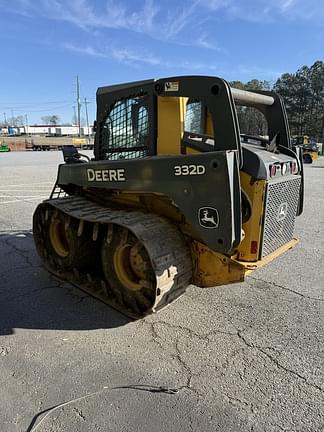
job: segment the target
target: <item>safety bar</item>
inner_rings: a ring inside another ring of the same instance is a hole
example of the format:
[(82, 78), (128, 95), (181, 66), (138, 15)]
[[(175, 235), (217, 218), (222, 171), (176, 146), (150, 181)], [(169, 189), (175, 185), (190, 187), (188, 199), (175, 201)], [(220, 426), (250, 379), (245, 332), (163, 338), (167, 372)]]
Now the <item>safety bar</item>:
[(249, 104), (255, 105), (256, 104), (265, 105), (270, 106), (274, 104), (275, 100), (272, 96), (265, 95), (248, 91), (235, 88), (231, 88), (231, 92), (234, 99), (237, 103), (242, 105)]

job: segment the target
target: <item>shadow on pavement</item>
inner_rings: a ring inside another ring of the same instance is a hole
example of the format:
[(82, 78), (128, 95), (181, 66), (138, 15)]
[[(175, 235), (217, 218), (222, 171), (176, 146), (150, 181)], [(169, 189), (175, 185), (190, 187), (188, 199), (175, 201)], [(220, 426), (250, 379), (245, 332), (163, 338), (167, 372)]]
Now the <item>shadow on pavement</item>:
[(68, 283), (63, 282), (48, 273), (42, 266), (39, 258), (35, 249), (31, 231), (21, 231), (19, 232), (0, 232), (0, 291), (1, 295), (0, 308), (0, 335), (13, 334), (15, 328), (42, 329), (83, 330), (120, 327), (130, 322), (130, 320), (115, 310)]

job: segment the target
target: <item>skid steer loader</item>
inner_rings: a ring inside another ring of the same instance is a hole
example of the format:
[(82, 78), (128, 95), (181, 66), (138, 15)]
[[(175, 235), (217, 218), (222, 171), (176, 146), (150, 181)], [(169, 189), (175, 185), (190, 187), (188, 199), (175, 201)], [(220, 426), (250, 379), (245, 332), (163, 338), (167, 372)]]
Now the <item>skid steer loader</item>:
[[(33, 218), (33, 229), (36, 248), (46, 268), (56, 276), (72, 283), (131, 317), (138, 318), (160, 309), (179, 297), (191, 283), (203, 288), (243, 281), (245, 275), (270, 261), (297, 244), (293, 236), (295, 217), (301, 214), (303, 206), (303, 169), (301, 147), (291, 145), (287, 117), (281, 98), (275, 93), (266, 91), (248, 92), (232, 88), (224, 79), (201, 76), (181, 76), (156, 80), (149, 80), (99, 88), (97, 92), (97, 111), (94, 159), (85, 158), (73, 147), (64, 148), (64, 164), (59, 165), (57, 180), (49, 199), (38, 205)], [(258, 108), (267, 119), (269, 140), (258, 136), (241, 135), (236, 112), (236, 104)]]
[(319, 148), (315, 141), (307, 135), (302, 135), (300, 136), (294, 136), (292, 142), (295, 144), (300, 145), (302, 146), (303, 156), (303, 162), (309, 164), (313, 163), (313, 161), (319, 159)]

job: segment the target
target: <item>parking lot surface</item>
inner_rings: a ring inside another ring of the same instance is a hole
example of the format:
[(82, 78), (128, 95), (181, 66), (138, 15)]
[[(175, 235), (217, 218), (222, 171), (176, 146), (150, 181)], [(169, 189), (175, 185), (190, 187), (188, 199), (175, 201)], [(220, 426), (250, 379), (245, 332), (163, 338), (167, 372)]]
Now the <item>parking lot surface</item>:
[(60, 152), (14, 152), (0, 155), (0, 432), (31, 432), (32, 428), (38, 432), (129, 431), (214, 431), (227, 432), (324, 431), (324, 157), (305, 168), (305, 207), (303, 215), (297, 219), (295, 232), (300, 241), (298, 246), (267, 266), (251, 274), (244, 283), (205, 289), (190, 286), (185, 295), (166, 309), (139, 321), (132, 322), (114, 310), (70, 285), (54, 278), (43, 269), (34, 247), (31, 228), (32, 214), (37, 204), (49, 195), (56, 178), (57, 165), (62, 160)]

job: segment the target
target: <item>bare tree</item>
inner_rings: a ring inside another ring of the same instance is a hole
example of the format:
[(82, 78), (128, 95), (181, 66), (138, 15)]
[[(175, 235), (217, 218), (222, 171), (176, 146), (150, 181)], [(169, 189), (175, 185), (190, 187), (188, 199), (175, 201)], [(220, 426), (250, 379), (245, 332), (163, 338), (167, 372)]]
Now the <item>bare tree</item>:
[(52, 125), (54, 126), (59, 124), (59, 121), (60, 119), (58, 115), (51, 115), (49, 116), (45, 116), (41, 117), (42, 122), (45, 124)]

